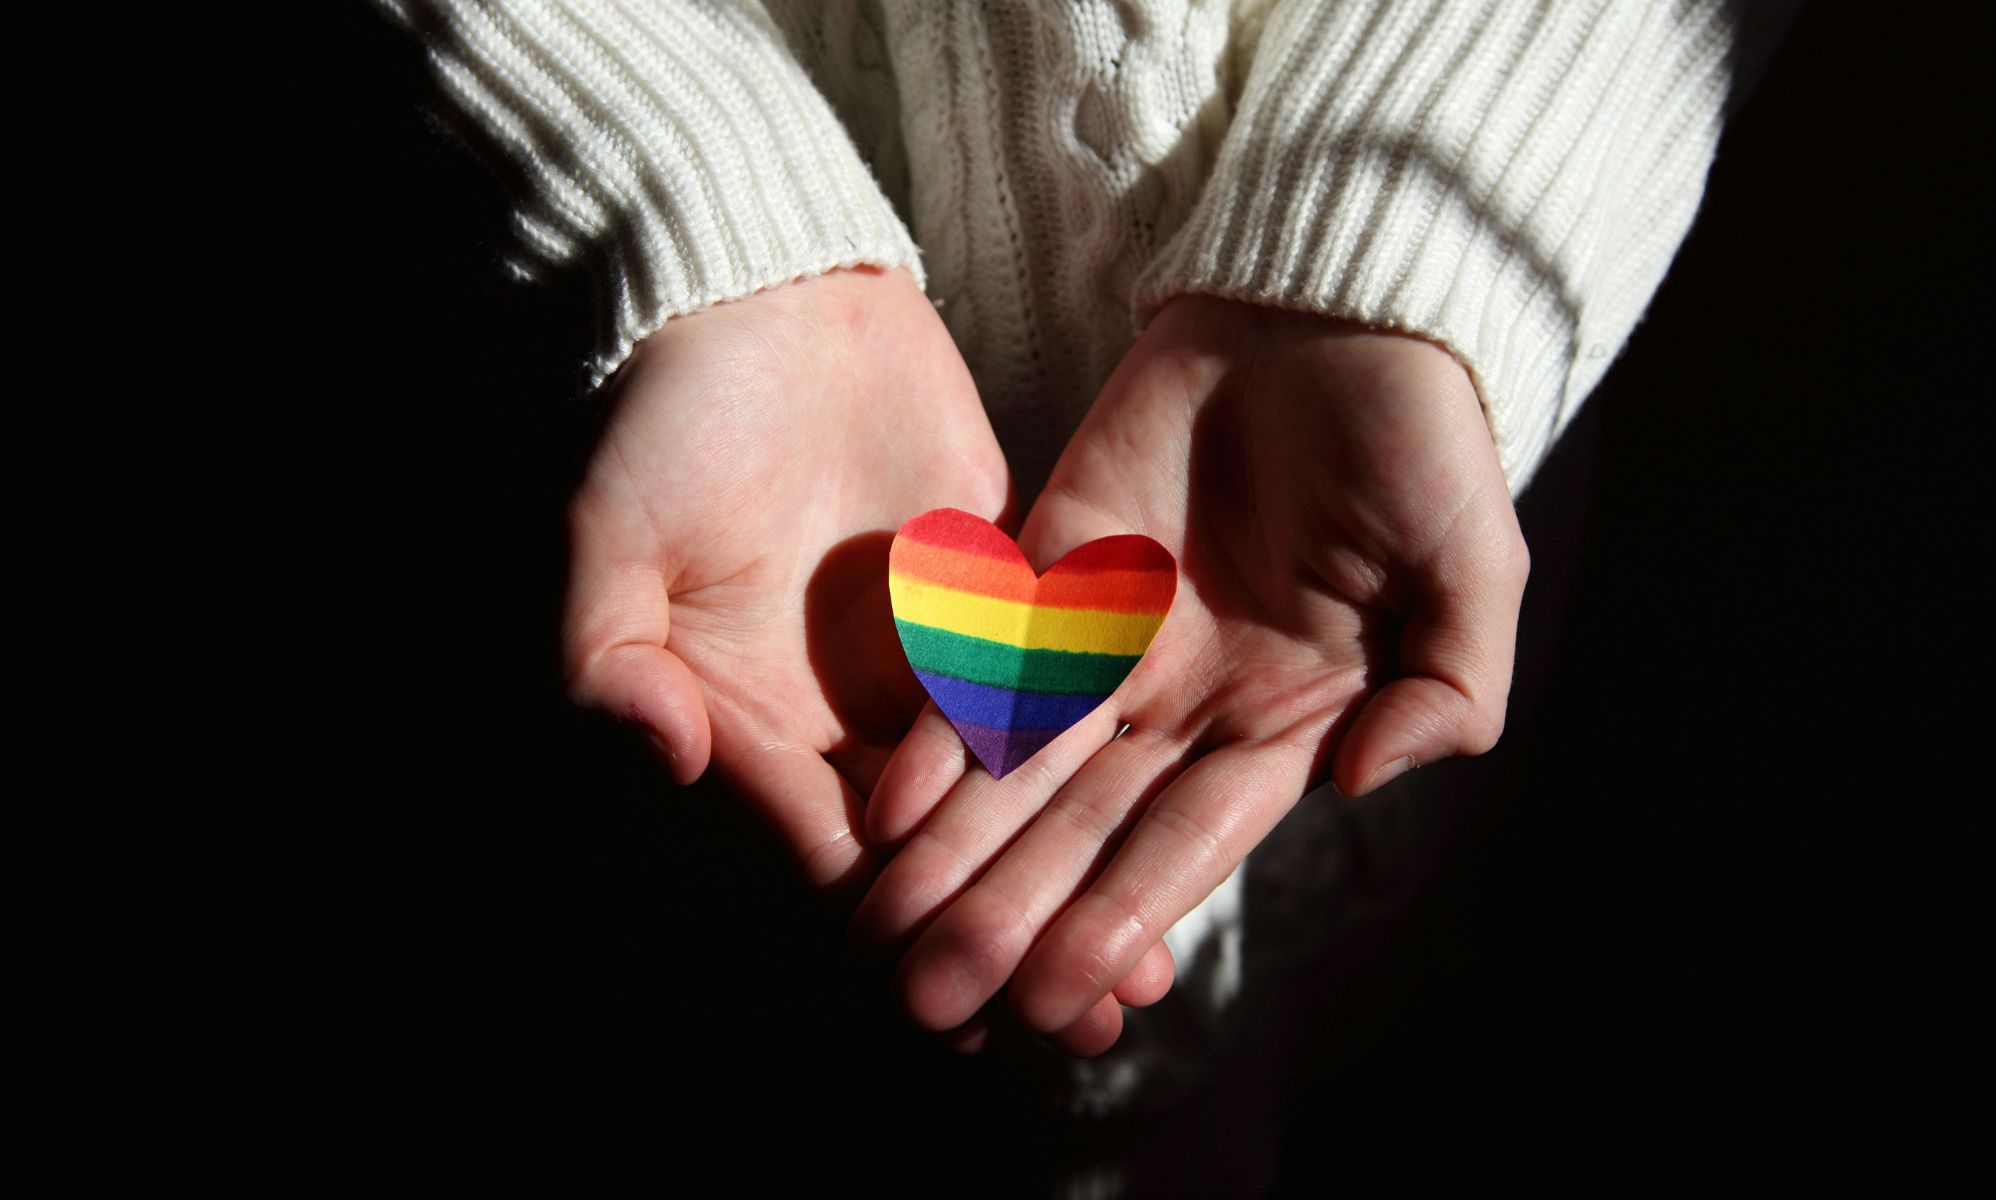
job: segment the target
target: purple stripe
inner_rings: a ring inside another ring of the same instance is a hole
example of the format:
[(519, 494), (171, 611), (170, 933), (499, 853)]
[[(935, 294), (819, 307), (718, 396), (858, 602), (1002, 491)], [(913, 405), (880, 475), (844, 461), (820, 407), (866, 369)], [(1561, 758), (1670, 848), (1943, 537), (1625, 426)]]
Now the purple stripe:
[(994, 778), (1000, 778), (1024, 762), (1066, 730), (1058, 729), (1004, 730), (974, 723), (952, 719), (952, 723), (973, 753)]
[(999, 729), (1028, 728), (1063, 730), (1081, 720), (1104, 702), (1106, 696), (1059, 694), (994, 687), (918, 670), (918, 678), (942, 711), (954, 722), (967, 721)]

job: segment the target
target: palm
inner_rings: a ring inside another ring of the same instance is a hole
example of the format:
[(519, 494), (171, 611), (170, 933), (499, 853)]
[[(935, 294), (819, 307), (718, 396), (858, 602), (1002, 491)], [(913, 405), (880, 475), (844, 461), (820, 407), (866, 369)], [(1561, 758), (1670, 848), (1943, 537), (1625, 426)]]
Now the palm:
[(657, 733), (682, 780), (699, 774), (709, 755), (724, 778), (771, 819), (814, 881), (829, 885), (852, 874), (863, 858), (854, 832), (859, 801), (919, 706), (920, 690), (900, 662), (887, 604), (884, 558), (892, 530), (911, 515), (946, 503), (995, 516), (1006, 499), (1007, 473), (966, 371), (929, 303), (906, 275), (839, 271), (673, 321), (641, 346), (618, 382), (615, 412), (572, 508), (576, 566), (570, 601), (569, 656), (583, 698), (635, 717)]
[[(1090, 538), (1134, 530), (1155, 537), (1178, 557), (1183, 585), (1156, 645), (1104, 711), (1058, 740), (1019, 783), (964, 777), (939, 801), (898, 785), (927, 773), (895, 766), (877, 804), (921, 831), (876, 885), (862, 915), (888, 929), (934, 920), (909, 954), (904, 982), (917, 1017), (941, 1027), (963, 1018), (1010, 977), (1013, 1005), (1032, 1028), (1059, 1030), (1092, 1010), (1168, 927), (1217, 885), (1311, 785), (1328, 776), (1355, 795), (1401, 763), (1487, 750), (1500, 728), (1525, 557), (1508, 494), (1468, 378), (1443, 352), (1412, 339), (1358, 332), (1317, 318), (1213, 300), (1182, 299), (1162, 312), (1107, 386), (1024, 524), (1021, 547), (1041, 567)], [(971, 887), (948, 887), (948, 864), (992, 859)], [(955, 808), (1005, 804), (1013, 823), (961, 821)]]
[[(1402, 338), (1356, 333), (1321, 337), (1318, 319), (1273, 313), (1255, 317), (1221, 365), (1183, 354), (1182, 329), (1225, 330), (1226, 317), (1187, 318), (1215, 301), (1181, 308), (1155, 335), (1174, 352), (1136, 355), (1105, 393), (1028, 523), (1025, 537), (1053, 552), (1115, 522), (1149, 533), (1175, 551), (1186, 585), (1154, 667), (1135, 681), (1122, 712), (1125, 722), (1219, 744), (1305, 744), (1316, 750), (1352, 703), (1392, 678), (1408, 624), (1429, 619), (1418, 598), (1444, 588), (1462, 560), (1499, 575), (1505, 558), (1524, 559), (1506, 489), (1465, 377), (1440, 352)], [(1366, 776), (1344, 772), (1346, 791), (1361, 790)], [(1301, 347), (1280, 345), (1300, 332), (1308, 339)]]

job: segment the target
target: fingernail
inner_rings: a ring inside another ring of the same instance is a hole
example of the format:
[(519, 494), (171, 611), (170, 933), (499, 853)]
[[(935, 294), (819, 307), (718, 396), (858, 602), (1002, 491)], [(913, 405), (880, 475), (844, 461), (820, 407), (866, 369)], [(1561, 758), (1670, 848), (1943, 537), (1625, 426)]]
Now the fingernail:
[(1409, 755), (1389, 760), (1376, 769), (1361, 788), (1361, 794), (1368, 793), (1390, 782), (1411, 769), (1420, 766), (1413, 756)]

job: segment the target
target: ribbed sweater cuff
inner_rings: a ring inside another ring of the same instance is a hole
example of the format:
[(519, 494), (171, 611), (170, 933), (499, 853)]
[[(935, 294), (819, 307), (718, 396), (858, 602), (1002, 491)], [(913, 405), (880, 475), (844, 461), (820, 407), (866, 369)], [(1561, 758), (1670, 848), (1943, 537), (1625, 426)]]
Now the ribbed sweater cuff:
[(1139, 319), (1178, 292), (1201, 292), (1346, 318), (1435, 339), (1460, 358), (1476, 382), (1508, 481), (1517, 492), (1623, 344), (1691, 224), (1716, 142), (1730, 74), (1732, 21), (1720, 3), (1360, 4), (1308, 1), (1278, 9), (1265, 28), (1215, 171), (1189, 222), (1148, 269), (1136, 292)]
[(447, 94), (498, 150), (517, 181), (514, 220), (521, 242), (507, 265), (527, 279), (551, 265), (583, 264), (598, 276), (604, 301), (599, 343), (590, 365), (597, 382), (616, 369), (636, 342), (674, 316), (842, 266), (904, 267), (921, 277), (918, 250), (846, 134), (759, 5), (743, 3), (610, 4), (601, 0), (378, 0), (423, 40)]

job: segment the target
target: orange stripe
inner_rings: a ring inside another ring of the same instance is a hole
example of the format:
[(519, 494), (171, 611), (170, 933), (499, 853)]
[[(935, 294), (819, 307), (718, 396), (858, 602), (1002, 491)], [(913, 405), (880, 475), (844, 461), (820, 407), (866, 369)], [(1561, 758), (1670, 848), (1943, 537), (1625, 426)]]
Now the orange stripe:
[(977, 554), (897, 538), (890, 553), (890, 571), (949, 588), (995, 598), (1043, 606), (1126, 613), (1162, 613), (1169, 609), (1176, 586), (1176, 570), (1099, 570), (1073, 574), (1062, 571), (1036, 581), (1024, 562), (1010, 568)]
[(939, 547), (909, 538), (904, 534), (896, 539), (890, 551), (890, 572), (912, 576), (937, 584), (963, 591), (1026, 603), (1032, 602), (1035, 596), (1034, 575), (1022, 557), (1013, 564), (998, 563), (986, 556), (963, 550)]
[(1176, 585), (1176, 570), (1102, 570), (1081, 574), (1057, 573), (1039, 580), (1036, 602), (1041, 607), (1088, 609), (1126, 613), (1164, 613), (1170, 608)]

